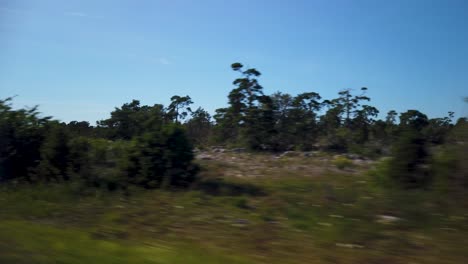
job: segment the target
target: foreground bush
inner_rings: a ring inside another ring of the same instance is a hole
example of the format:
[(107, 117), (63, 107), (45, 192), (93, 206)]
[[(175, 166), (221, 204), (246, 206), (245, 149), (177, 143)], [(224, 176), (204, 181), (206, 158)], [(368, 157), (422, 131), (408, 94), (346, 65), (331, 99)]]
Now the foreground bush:
[(465, 119), (461, 119), (454, 128), (446, 139), (446, 143), (438, 150), (434, 158), (434, 170), (437, 184), (437, 188), (446, 190), (451, 193), (465, 193), (468, 188), (468, 164), (467, 160), (468, 152), (468, 123)]
[(429, 160), (429, 156), (426, 148), (426, 144), (425, 140), (419, 132), (415, 130), (407, 129), (400, 137), (393, 150), (393, 156), (389, 163), (389, 177), (404, 188), (417, 188), (426, 186), (430, 181)]
[[(79, 183), (84, 187), (93, 187), (110, 189), (125, 189), (130, 185), (134, 185), (147, 188), (170, 187), (187, 187), (195, 180), (198, 169), (192, 162), (194, 157), (191, 145), (182, 126), (170, 120), (162, 122), (163, 116), (152, 118), (162, 121), (156, 124), (148, 122), (141, 126), (141, 131), (130, 138), (116, 139), (94, 136), (92, 132), (82, 136), (71, 129), (64, 123), (60, 123), (49, 118), (40, 118), (36, 108), (28, 109), (13, 110), (10, 103), (10, 99), (0, 101), (0, 181), (25, 181), (31, 183), (41, 182), (46, 183), (56, 183), (74, 181)], [(104, 127), (102, 129), (112, 130), (114, 128)], [(137, 107), (136, 112), (142, 110)]]
[(194, 156), (191, 145), (188, 140), (183, 129), (179, 126), (174, 124), (166, 127), (160, 131), (149, 132), (138, 138), (134, 141), (128, 152), (123, 170), (127, 177), (129, 183), (134, 184), (148, 188), (164, 187), (168, 186), (179, 187), (187, 187), (193, 182), (198, 171), (198, 167), (192, 163)]

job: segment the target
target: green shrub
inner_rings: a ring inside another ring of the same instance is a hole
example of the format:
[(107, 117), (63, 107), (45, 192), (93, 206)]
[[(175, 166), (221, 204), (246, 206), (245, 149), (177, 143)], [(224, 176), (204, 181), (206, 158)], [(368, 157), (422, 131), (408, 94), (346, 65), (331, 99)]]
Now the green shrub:
[(400, 136), (393, 149), (392, 158), (389, 164), (388, 176), (403, 188), (419, 188), (427, 186), (430, 182), (431, 178), (430, 167), (430, 158), (426, 148), (426, 141), (420, 132), (415, 129), (406, 129)]
[(233, 201), (235, 201), (235, 206), (241, 209), (250, 209), (250, 207), (248, 201), (245, 197), (241, 197), (239, 198)]
[(70, 139), (65, 129), (58, 124), (52, 124), (47, 127), (45, 139), (40, 148), (40, 162), (37, 169), (38, 180), (49, 182), (52, 181), (56, 181), (68, 180), (67, 169), (69, 161), (69, 148), (68, 143)]
[(11, 104), (12, 97), (0, 101), (0, 181), (13, 180), (30, 180), (30, 172), (36, 168), (40, 159), (40, 153), (39, 149), (44, 139), (44, 127), (49, 121), (50, 117), (39, 118), (37, 108), (13, 110)]
[(446, 142), (442, 147), (437, 150), (434, 156), (434, 165), (435, 180), (437, 183), (437, 188), (442, 188), (449, 192), (459, 192), (464, 193), (468, 186), (468, 162), (466, 162), (466, 158), (468, 155), (468, 124), (465, 120), (457, 124), (445, 140)]
[(127, 153), (124, 170), (129, 182), (147, 188), (155, 188), (164, 186), (179, 187), (188, 187), (191, 183), (195, 181), (198, 168), (192, 161), (194, 157), (192, 147), (185, 134), (185, 131), (178, 125), (173, 124), (165, 127), (159, 131), (148, 132), (134, 140), (133, 144)]
[(391, 179), (388, 177), (390, 168), (391, 158), (386, 157), (388, 158), (383, 158), (378, 161), (368, 172), (368, 173), (371, 177), (376, 185), (377, 186), (381, 188), (391, 188), (395, 187), (395, 182)]
[(353, 162), (347, 158), (346, 157), (338, 156), (340, 157), (336, 157), (332, 162), (336, 167), (342, 170), (353, 166)]

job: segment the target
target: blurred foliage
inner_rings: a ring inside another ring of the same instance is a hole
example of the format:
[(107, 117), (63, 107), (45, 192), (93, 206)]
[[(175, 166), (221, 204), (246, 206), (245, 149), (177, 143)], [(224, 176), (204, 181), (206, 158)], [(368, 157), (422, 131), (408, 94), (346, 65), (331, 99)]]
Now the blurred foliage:
[(437, 150), (434, 156), (434, 163), (433, 168), (435, 176), (435, 188), (443, 189), (445, 194), (458, 194), (464, 196), (468, 189), (468, 163), (466, 157), (468, 157), (468, 123), (466, 119), (460, 119), (455, 126), (450, 132), (446, 139), (446, 143)]
[(183, 128), (176, 124), (172, 124), (165, 127), (159, 131), (149, 132), (135, 139), (135, 142), (129, 150), (126, 165), (124, 169), (126, 176), (130, 183), (150, 188), (165, 186), (183, 187), (187, 187), (195, 180), (195, 176), (198, 171), (198, 167), (190, 162), (194, 159), (191, 145), (186, 136)]
[(193, 158), (192, 145), (187, 136), (184, 127), (175, 121), (166, 120), (162, 105), (156, 105), (152, 107), (142, 106), (135, 100), (129, 104), (125, 104), (111, 113), (111, 118), (100, 122), (98, 128), (88, 127), (86, 123), (80, 122), (60, 123), (49, 118), (41, 118), (37, 108), (13, 110), (10, 103), (12, 98), (0, 101), (0, 141), (1, 145), (0, 168), (0, 181), (55, 182), (65, 182), (72, 181), (79, 182), (84, 188), (89, 187), (105, 188), (110, 190), (125, 189), (130, 185), (143, 186), (147, 188), (165, 187), (188, 187), (196, 178), (197, 166), (192, 163)]
[(349, 159), (345, 157), (341, 156), (337, 156), (332, 162), (336, 167), (342, 170), (353, 166), (353, 162)]
[[(201, 182), (210, 181), (214, 189), (197, 186), (185, 191), (169, 191), (162, 189), (146, 191), (136, 186), (131, 190), (118, 190), (111, 192), (104, 189), (94, 189), (86, 195), (80, 192), (72, 182), (25, 185), (20, 188), (13, 188), (8, 184), (0, 185), (0, 263), (83, 263), (273, 263), (409, 263), (464, 263), (467, 258), (466, 246), (468, 229), (467, 200), (439, 194), (437, 190), (403, 189), (375, 184), (374, 177), (380, 175), (385, 179), (385, 161), (378, 165), (373, 174), (366, 174), (367, 167), (357, 165), (352, 171), (331, 169), (319, 174), (309, 174), (307, 169), (320, 167), (323, 161), (297, 156), (289, 157), (286, 162), (273, 158), (264, 165), (264, 171), (257, 177), (230, 177), (230, 172), (257, 165), (266, 155), (253, 153), (245, 162), (229, 165), (208, 159), (202, 166)], [(332, 156), (322, 156), (330, 159), (322, 166), (325, 170), (333, 164)], [(300, 164), (308, 168), (291, 169)], [(268, 171), (273, 166), (275, 173)]]
[(40, 117), (36, 107), (29, 109), (12, 110), (11, 103), (12, 98), (8, 98), (4, 100), (0, 100), (0, 181), (9, 180), (30, 180), (30, 170), (34, 168), (38, 165), (40, 158), (40, 148), (45, 136), (45, 127), (51, 117)]
[[(358, 90), (346, 89), (339, 91), (336, 98), (324, 99), (317, 92), (309, 91), (294, 96), (286, 93), (277, 92), (266, 96), (259, 81), (261, 74), (257, 69), (244, 67), (241, 63), (232, 63), (231, 69), (241, 75), (233, 81), (234, 87), (228, 95), (228, 107), (217, 109), (213, 121), (209, 113), (202, 108), (192, 110), (193, 101), (190, 96), (173, 95), (167, 108), (163, 104), (143, 105), (137, 99), (114, 109), (109, 118), (99, 121), (93, 126), (84, 121), (72, 121), (67, 124), (41, 116), (36, 107), (16, 110), (11, 107), (11, 97), (0, 101), (0, 181), (55, 182), (80, 181), (84, 186), (112, 189), (126, 189), (130, 184), (148, 188), (173, 187), (189, 187), (196, 179), (198, 168), (191, 162), (194, 158), (193, 147), (205, 149), (214, 144), (259, 152), (263, 151), (276, 152), (293, 150), (302, 151), (325, 151), (337, 154), (352, 153), (360, 158), (376, 159), (390, 154), (388, 176), (404, 188), (428, 187), (436, 174), (445, 174), (447, 179), (452, 177), (440, 167), (448, 166), (460, 170), (465, 170), (463, 162), (458, 161), (467, 140), (459, 137), (467, 120), (461, 119), (454, 125), (452, 111), (445, 117), (429, 119), (425, 114), (413, 109), (399, 114), (393, 110), (388, 112), (385, 120), (376, 120), (379, 110), (369, 104), (368, 88), (363, 87)], [(342, 170), (353, 162), (338, 158), (334, 164)]]
[(393, 155), (390, 164), (389, 177), (396, 181), (404, 188), (415, 188), (427, 186), (430, 181), (431, 173), (429, 167), (430, 161), (425, 140), (418, 130), (409, 129), (401, 133), (401, 134), (393, 149)]

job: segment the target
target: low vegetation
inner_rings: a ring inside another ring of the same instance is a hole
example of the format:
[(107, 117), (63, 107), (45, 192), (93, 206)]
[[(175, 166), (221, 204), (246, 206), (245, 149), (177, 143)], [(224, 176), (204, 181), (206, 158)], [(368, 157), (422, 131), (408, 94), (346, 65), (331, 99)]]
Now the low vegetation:
[(115, 109), (109, 118), (98, 122), (96, 126), (77, 121), (63, 123), (41, 115), (37, 109), (13, 109), (10, 98), (0, 101), (0, 263), (11, 263), (320, 263), (467, 263), (468, 206), (466, 198), (468, 184), (467, 151), (468, 123), (465, 117), (454, 122), (452, 111), (448, 117), (430, 119), (418, 110), (409, 110), (400, 114), (391, 110), (384, 120), (376, 120), (378, 109), (365, 103), (370, 101), (365, 87), (356, 95), (350, 90), (340, 91), (338, 98), (323, 101), (319, 94), (312, 92), (292, 96), (280, 93), (264, 95), (258, 79), (260, 72), (255, 69), (245, 69), (241, 63), (234, 63), (231, 68), (242, 76), (234, 81), (235, 88), (230, 92), (228, 107), (217, 110), (213, 122), (209, 114), (200, 108), (192, 112), (190, 96), (173, 96), (170, 105), (141, 106), (136, 100)]
[(441, 188), (404, 190), (385, 186), (378, 177), (386, 170), (386, 160), (363, 163), (358, 160), (350, 160), (353, 164), (352, 169), (336, 169), (334, 156), (307, 157), (301, 156), (279, 157), (270, 154), (222, 153), (207, 151), (212, 159), (195, 161), (201, 166), (200, 182), (184, 191), (157, 190), (145, 191), (139, 187), (123, 192), (98, 189), (84, 193), (73, 184), (45, 184), (16, 187), (4, 185), (0, 193), (0, 213), (2, 217), (0, 231), (0, 263), (48, 263), (52, 262), (79, 263), (86, 261), (97, 263), (325, 263), (407, 263), (409, 258), (416, 263), (462, 263), (467, 260), (468, 204), (455, 193), (440, 196)]

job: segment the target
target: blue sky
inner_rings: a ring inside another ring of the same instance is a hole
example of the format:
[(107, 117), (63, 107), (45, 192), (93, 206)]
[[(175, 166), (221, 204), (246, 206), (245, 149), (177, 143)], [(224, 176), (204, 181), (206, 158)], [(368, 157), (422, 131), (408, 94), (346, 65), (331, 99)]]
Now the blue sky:
[(313, 90), (328, 98), (334, 98), (340, 89), (368, 87), (372, 103), (384, 114), (389, 110), (418, 109), (432, 117), (445, 116), (448, 111), (455, 111), (458, 116), (467, 115), (467, 107), (461, 98), (468, 95), (468, 0), (395, 0), (391, 1), (285, 0), (192, 1), (162, 0), (119, 1), (115, 0), (66, 1), (56, 0), (0, 0), (0, 98), (16, 95), (15, 107), (39, 105), (42, 112), (64, 121), (81, 120), (94, 121), (108, 117), (113, 108), (137, 98), (144, 104), (167, 103), (172, 95), (190, 95), (197, 106), (201, 106), (210, 111), (226, 105), (228, 92), (233, 88), (232, 81), (238, 76), (230, 70), (230, 64), (237, 61), (262, 71), (260, 80), (266, 94), (280, 91), (295, 94)]

